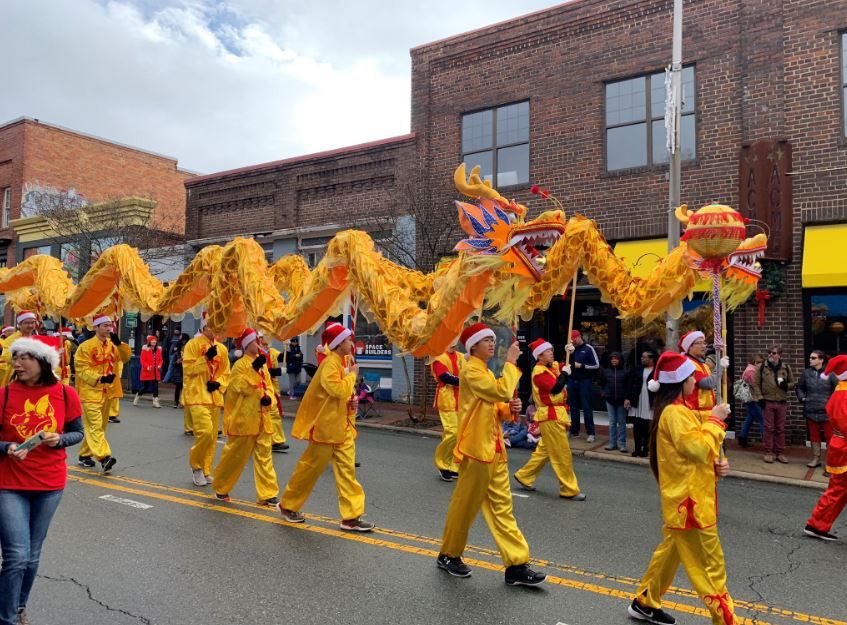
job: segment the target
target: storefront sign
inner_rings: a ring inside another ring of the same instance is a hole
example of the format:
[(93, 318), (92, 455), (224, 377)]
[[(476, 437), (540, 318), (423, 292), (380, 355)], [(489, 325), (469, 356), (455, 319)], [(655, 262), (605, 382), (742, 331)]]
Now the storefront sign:
[(365, 360), (383, 360), (390, 361), (393, 355), (391, 346), (384, 335), (378, 335), (374, 336), (364, 336), (356, 340), (356, 357)]

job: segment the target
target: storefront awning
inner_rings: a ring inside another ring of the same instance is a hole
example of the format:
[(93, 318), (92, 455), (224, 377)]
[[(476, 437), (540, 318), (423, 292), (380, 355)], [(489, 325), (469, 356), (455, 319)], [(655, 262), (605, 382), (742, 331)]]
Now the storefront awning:
[(802, 288), (814, 288), (847, 286), (847, 256), (842, 252), (847, 240), (847, 224), (838, 224), (834, 225), (805, 227), (802, 263)]
[[(667, 239), (655, 239), (618, 242), (614, 248), (614, 254), (624, 262), (632, 275), (639, 278), (646, 278), (667, 254)], [(695, 292), (711, 291), (711, 282), (704, 280), (699, 280), (695, 287)]]

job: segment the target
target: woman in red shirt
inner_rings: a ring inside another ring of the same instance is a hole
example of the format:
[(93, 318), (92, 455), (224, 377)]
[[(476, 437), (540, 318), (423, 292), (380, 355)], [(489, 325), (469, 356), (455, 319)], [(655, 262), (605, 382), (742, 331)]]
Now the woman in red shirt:
[[(0, 625), (27, 623), (25, 608), (37, 572), (42, 544), (66, 483), (66, 447), (78, 444), (83, 439), (82, 410), (77, 392), (58, 381), (53, 372), (58, 367), (59, 355), (52, 347), (34, 338), (20, 338), (10, 347), (14, 377), (7, 387), (0, 388), (0, 529), (0, 547), (2, 551), (2, 567), (0, 571)], [(18, 445), (40, 433), (42, 443), (29, 450), (18, 449)]]

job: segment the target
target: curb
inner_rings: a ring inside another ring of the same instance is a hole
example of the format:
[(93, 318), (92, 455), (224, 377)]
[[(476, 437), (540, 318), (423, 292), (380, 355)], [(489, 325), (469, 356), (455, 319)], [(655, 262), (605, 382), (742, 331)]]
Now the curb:
[[(733, 478), (814, 489), (822, 491), (827, 488), (827, 483), (761, 474), (742, 471), (732, 470), (728, 477)], [(622, 455), (618, 456), (588, 450), (571, 449), (574, 456), (611, 462), (635, 465), (648, 466), (650, 462), (646, 459)], [(423, 435), (440, 438), (441, 432), (436, 430), (426, 429), (420, 429), (382, 424), (357, 421), (357, 427), (369, 428), (400, 433)]]

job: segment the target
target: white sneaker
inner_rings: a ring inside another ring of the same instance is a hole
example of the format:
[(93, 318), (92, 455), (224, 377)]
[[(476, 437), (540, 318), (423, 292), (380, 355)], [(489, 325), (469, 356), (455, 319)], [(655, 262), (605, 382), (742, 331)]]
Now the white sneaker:
[(134, 406), (138, 406), (139, 404), (140, 398), (140, 394), (136, 393), (134, 398), (133, 403)]
[(161, 405), (158, 397), (154, 397), (156, 398), (153, 398), (153, 407), (156, 408), (161, 408)]
[(204, 486), (209, 485), (205, 477), (202, 469), (194, 469), (192, 471), (193, 477), (193, 481), (194, 485), (199, 486)]
[(587, 443), (591, 443), (595, 442), (595, 436), (593, 435), (588, 435), (586, 439)]
[(213, 483), (213, 477), (210, 475), (205, 475), (205, 479), (208, 485)]

